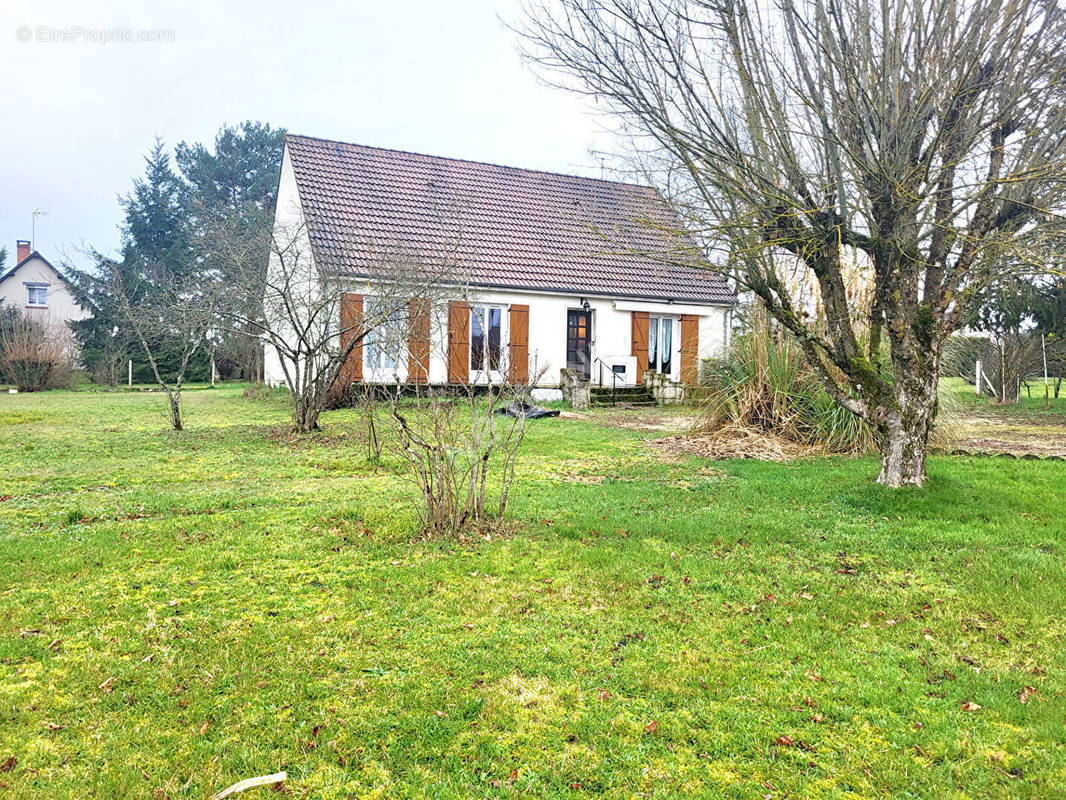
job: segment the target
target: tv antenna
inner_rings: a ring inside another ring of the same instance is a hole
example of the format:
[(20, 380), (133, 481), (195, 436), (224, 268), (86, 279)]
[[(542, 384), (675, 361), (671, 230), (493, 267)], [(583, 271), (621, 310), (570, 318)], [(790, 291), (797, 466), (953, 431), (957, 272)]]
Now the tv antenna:
[(31, 235), (31, 249), (36, 250), (36, 226), (39, 217), (49, 215), (49, 212), (40, 209), (36, 209), (32, 212)]

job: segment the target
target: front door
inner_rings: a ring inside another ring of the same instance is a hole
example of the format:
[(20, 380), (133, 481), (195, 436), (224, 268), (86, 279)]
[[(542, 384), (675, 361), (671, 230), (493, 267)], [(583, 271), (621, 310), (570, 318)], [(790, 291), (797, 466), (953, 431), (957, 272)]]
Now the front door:
[(567, 369), (577, 373), (586, 379), (590, 378), (591, 370), (591, 312), (580, 310), (569, 310), (567, 317)]
[(674, 344), (674, 334), (675, 319), (668, 317), (650, 316), (649, 321), (649, 370), (658, 372), (672, 378)]

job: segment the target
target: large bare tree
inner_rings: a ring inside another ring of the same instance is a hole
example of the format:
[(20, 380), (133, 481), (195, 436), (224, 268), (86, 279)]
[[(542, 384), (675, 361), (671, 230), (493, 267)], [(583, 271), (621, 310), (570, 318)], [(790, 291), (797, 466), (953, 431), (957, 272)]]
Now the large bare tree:
[[(998, 277), (1005, 264), (1040, 267), (1066, 199), (1065, 14), (1052, 0), (547, 0), (529, 11), (522, 29), (530, 57), (561, 84), (601, 100), (655, 159), (661, 186), (711, 243), (707, 266), (728, 264), (781, 325), (793, 333), (837, 402), (872, 425), (883, 456), (879, 482), (893, 487), (923, 484), (929, 432), (936, 414), (939, 359), (944, 339), (958, 327), (969, 296)], [(813, 277), (821, 314), (811, 314), (794, 292), (796, 269)], [(873, 302), (855, 304), (846, 265), (866, 269)]]

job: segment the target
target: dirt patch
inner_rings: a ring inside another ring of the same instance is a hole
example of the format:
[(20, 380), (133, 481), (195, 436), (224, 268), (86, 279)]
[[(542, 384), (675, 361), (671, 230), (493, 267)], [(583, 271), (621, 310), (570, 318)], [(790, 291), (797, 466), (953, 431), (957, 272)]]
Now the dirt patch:
[[(641, 408), (627, 409), (620, 407), (586, 412), (563, 411), (560, 416), (615, 428), (674, 434), (649, 441), (650, 448), (659, 456), (674, 460), (693, 455), (710, 459), (746, 458), (781, 462), (804, 456), (821, 454), (821, 450), (774, 435), (731, 426), (709, 433), (691, 433), (696, 417), (671, 408)], [(951, 422), (952, 432), (944, 446), (944, 451), (962, 455), (1003, 455), (1021, 458), (1066, 458), (1066, 415), (1022, 413), (1010, 408), (958, 409)]]
[(652, 409), (637, 406), (629, 407), (621, 405), (604, 411), (581, 412), (565, 411), (560, 413), (560, 417), (566, 419), (578, 419), (607, 427), (644, 431), (668, 431), (673, 432), (689, 430), (695, 421), (693, 415), (679, 414), (674, 410), (656, 408)]
[(1006, 408), (993, 413), (965, 412), (961, 414), (958, 424), (958, 434), (954, 449), (956, 454), (972, 454), (1003, 455), (1030, 458), (1066, 458), (1066, 417), (1055, 414), (1037, 416), (1023, 415)]

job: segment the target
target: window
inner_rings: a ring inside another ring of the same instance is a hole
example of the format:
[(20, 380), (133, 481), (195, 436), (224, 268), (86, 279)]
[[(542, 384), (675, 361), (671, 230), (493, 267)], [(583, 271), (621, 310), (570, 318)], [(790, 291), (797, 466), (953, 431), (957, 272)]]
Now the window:
[(502, 311), (501, 307), (483, 306), (472, 306), (471, 311), (470, 346), (470, 368), (474, 371), (500, 371), (502, 360)]
[(32, 306), (47, 306), (47, 284), (41, 284), (39, 285), (27, 284), (27, 305)]
[(651, 316), (649, 320), (649, 369), (663, 374), (670, 375), (672, 367), (674, 319), (667, 317), (659, 317)]
[(368, 324), (373, 326), (364, 340), (364, 360), (366, 368), (392, 371), (397, 370), (401, 363), (407, 344), (406, 322), (401, 308), (390, 310), (378, 300), (367, 298), (364, 304), (364, 317)]

